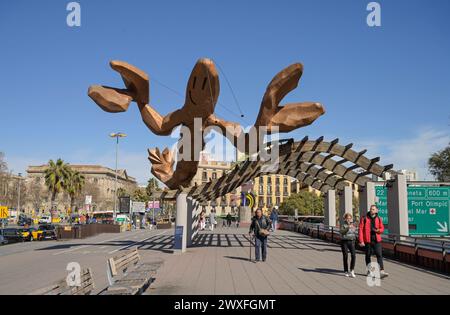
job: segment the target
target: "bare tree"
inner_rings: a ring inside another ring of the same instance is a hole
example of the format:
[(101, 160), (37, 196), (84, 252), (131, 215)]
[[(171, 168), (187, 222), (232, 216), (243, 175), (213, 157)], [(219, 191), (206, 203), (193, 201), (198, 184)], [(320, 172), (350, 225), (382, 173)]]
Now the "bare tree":
[(85, 196), (89, 195), (92, 196), (92, 200), (93, 204), (97, 204), (97, 205), (101, 204), (103, 200), (101, 200), (101, 193), (99, 188), (98, 185), (91, 180), (87, 179), (81, 191), (75, 198), (74, 204), (74, 208), (81, 208), (84, 206), (85, 202)]
[(48, 194), (47, 192), (42, 186), (39, 178), (35, 178), (28, 182), (27, 188), (26, 201), (30, 203), (33, 207), (33, 211), (40, 210), (41, 206), (43, 202), (46, 198)]

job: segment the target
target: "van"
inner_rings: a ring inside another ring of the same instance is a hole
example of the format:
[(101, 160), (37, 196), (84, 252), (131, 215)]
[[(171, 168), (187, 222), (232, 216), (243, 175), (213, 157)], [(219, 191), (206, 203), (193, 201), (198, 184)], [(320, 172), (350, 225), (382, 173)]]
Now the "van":
[(41, 224), (51, 224), (52, 222), (52, 220), (50, 216), (43, 216), (39, 219), (38, 223)]

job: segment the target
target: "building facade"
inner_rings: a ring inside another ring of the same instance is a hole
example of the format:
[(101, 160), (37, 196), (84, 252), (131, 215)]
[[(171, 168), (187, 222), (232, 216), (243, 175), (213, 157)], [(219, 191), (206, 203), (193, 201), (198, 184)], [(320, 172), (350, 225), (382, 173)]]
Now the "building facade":
[[(292, 189), (294, 184), (294, 179), (288, 176), (282, 175), (264, 175), (253, 180), (251, 184), (251, 191), (255, 196), (255, 207), (262, 208), (263, 212), (267, 213), (275, 206), (280, 206), (282, 202), (294, 192)], [(202, 153), (200, 159), (198, 170), (191, 184), (194, 185), (200, 185), (212, 180), (219, 178), (227, 172), (231, 171), (233, 164), (229, 162), (210, 161), (208, 153)], [(214, 201), (202, 205), (207, 214), (210, 213), (211, 209), (215, 208), (217, 214), (221, 215), (229, 213), (233, 214), (237, 213), (237, 208), (241, 203), (241, 186), (234, 191)]]
[[(230, 162), (211, 161), (208, 153), (202, 152), (200, 156), (199, 166), (196, 174), (191, 183), (191, 185), (201, 185), (211, 180), (219, 178), (227, 172), (231, 170), (234, 165)], [(237, 214), (237, 207), (240, 203), (240, 187), (234, 191), (222, 197), (207, 203), (202, 204), (202, 207), (208, 215), (212, 209), (215, 209), (217, 215), (225, 215), (229, 213), (233, 214)]]
[[(116, 175), (115, 170), (99, 165), (74, 165), (70, 164), (71, 169), (80, 173), (85, 177), (85, 184), (82, 191), (75, 200), (75, 205), (77, 209), (72, 209), (73, 212), (78, 209), (82, 211), (108, 210), (112, 210), (114, 206), (114, 199), (116, 188), (116, 184), (115, 179)], [(36, 213), (47, 213), (51, 207), (50, 193), (45, 184), (45, 171), (48, 165), (41, 165), (39, 166), (29, 166), (27, 170), (28, 175), (25, 181), (27, 197), (24, 201), (24, 211), (31, 214)], [(124, 191), (130, 194), (139, 187), (135, 179), (128, 175), (126, 170), (117, 170), (117, 192)], [(70, 206), (70, 198), (66, 193), (62, 192), (56, 197), (58, 213), (66, 213)], [(91, 196), (91, 204), (88, 206), (85, 205), (86, 196)]]

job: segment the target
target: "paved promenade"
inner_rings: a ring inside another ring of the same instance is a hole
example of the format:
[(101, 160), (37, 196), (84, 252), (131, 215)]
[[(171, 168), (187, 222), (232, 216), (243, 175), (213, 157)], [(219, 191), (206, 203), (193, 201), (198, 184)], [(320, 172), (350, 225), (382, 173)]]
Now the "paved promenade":
[(249, 242), (246, 229), (218, 229), (213, 232), (201, 232), (195, 243), (196, 247), (190, 248), (184, 255), (167, 257), (166, 262), (152, 288), (148, 290), (151, 294), (313, 294), (450, 294), (450, 278), (388, 260), (385, 261), (385, 268), (391, 275), (382, 281), (381, 287), (368, 287), (364, 273), (364, 257), (362, 253), (357, 254), (356, 279), (343, 276), (341, 252), (338, 245), (332, 244), (303, 235), (286, 231), (278, 231), (269, 238), (268, 258), (266, 262), (254, 263), (249, 261)]
[(208, 232), (200, 232), (192, 247), (185, 254), (172, 254), (173, 230), (141, 230), (116, 234), (104, 234), (82, 240), (36, 242), (15, 244), (0, 247), (0, 294), (26, 294), (66, 276), (66, 267), (68, 262), (79, 262), (83, 268), (92, 267), (96, 288), (95, 293), (106, 287), (106, 259), (122, 251), (136, 247), (138, 248), (143, 261), (161, 258), (166, 262), (159, 271), (156, 280), (145, 294), (329, 294), (450, 294), (450, 279), (444, 276), (405, 265), (395, 261), (385, 260), (385, 268), (391, 275), (382, 281), (381, 287), (368, 287), (364, 273), (364, 258), (362, 253), (358, 253), (356, 269), (357, 275), (355, 279), (344, 277), (342, 271), (341, 253), (338, 245), (311, 238), (307, 236), (286, 231), (278, 231), (270, 237), (268, 261), (264, 263), (254, 263), (249, 261), (249, 242), (246, 229), (226, 228)]

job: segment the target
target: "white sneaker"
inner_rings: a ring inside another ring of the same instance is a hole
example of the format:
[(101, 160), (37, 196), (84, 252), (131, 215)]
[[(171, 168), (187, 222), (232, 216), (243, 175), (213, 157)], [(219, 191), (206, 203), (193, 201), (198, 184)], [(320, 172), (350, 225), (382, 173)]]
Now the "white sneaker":
[(381, 270), (380, 273), (380, 278), (382, 279), (388, 276), (389, 274), (383, 270)]
[(347, 272), (345, 272), (345, 276), (348, 277), (351, 275)]
[(355, 278), (356, 276), (354, 270), (352, 270), (350, 274), (352, 278)]

